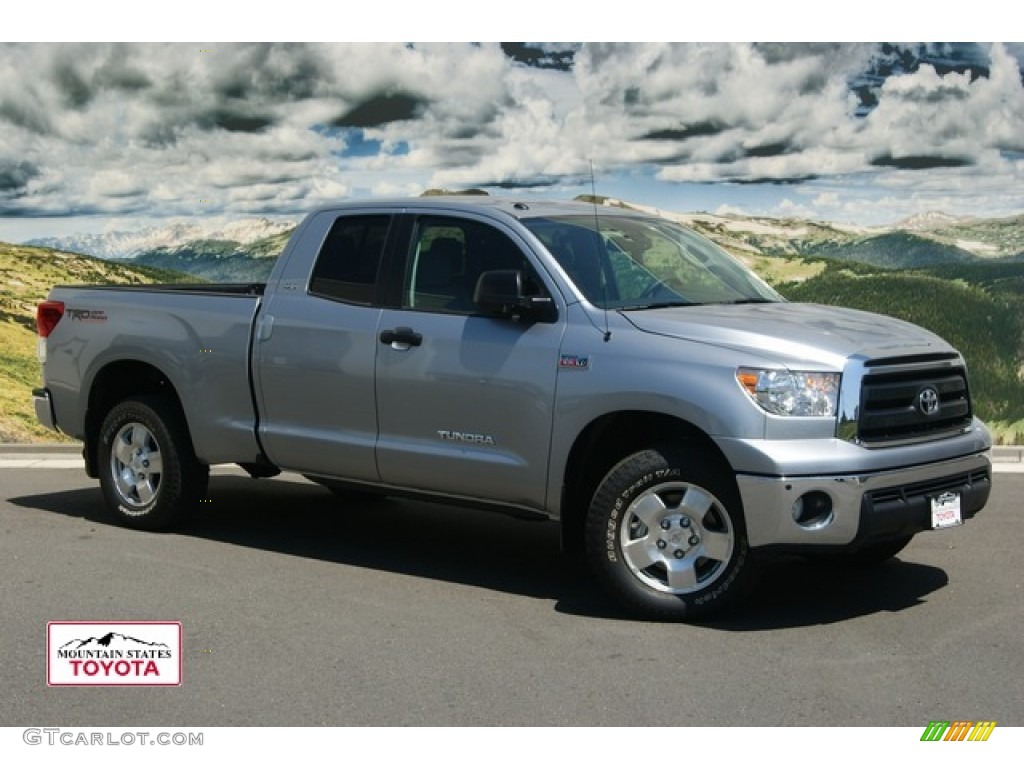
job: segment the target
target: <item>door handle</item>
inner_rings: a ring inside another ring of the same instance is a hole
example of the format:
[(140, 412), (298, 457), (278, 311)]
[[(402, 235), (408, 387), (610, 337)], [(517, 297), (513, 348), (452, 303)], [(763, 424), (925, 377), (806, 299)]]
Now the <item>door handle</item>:
[(422, 342), (422, 335), (414, 331), (411, 328), (402, 326), (394, 329), (385, 330), (381, 332), (379, 338), (381, 343), (391, 345), (394, 349), (401, 350), (406, 349), (411, 346), (419, 346)]
[(268, 314), (259, 316), (257, 321), (256, 334), (257, 341), (262, 342), (269, 340), (272, 334), (274, 320), (274, 316)]

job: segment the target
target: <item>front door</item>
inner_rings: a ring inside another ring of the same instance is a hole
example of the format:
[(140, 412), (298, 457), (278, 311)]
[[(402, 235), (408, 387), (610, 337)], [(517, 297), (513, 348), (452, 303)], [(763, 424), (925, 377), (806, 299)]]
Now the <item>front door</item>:
[(487, 223), (453, 217), (421, 216), (416, 219), (404, 271), (400, 308), (382, 309), (377, 359), (378, 466), (382, 482), (409, 488), (493, 500), (538, 510), (544, 509), (558, 354), (564, 322), (524, 322), (478, 315), (472, 298), (479, 273), (495, 269), (522, 269), (526, 283), (536, 294), (550, 294), (513, 236)]

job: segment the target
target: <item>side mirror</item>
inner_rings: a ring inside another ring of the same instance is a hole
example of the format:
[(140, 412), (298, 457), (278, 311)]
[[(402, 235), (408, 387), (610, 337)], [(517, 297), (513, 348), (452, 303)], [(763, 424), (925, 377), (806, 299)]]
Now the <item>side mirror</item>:
[(488, 314), (519, 320), (551, 322), (558, 316), (552, 298), (546, 297), (524, 295), (523, 274), (518, 270), (493, 270), (484, 272), (480, 275), (475, 288), (474, 301), (478, 308)]

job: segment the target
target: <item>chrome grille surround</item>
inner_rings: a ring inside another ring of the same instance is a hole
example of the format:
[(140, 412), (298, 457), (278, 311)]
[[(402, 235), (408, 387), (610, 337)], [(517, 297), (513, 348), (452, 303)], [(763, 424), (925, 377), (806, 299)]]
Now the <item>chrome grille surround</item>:
[(844, 371), (837, 424), (837, 437), (867, 447), (876, 447), (923, 442), (963, 433), (971, 429), (973, 418), (965, 363), (960, 355), (950, 352), (886, 358), (851, 358)]

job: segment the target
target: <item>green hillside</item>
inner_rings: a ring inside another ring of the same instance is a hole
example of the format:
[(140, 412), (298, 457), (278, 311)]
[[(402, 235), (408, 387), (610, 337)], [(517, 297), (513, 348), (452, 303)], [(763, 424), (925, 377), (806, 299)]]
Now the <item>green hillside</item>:
[(978, 260), (973, 254), (956, 246), (940, 242), (908, 232), (898, 231), (878, 235), (845, 243), (815, 249), (813, 254), (830, 258), (855, 261), (890, 268), (910, 268), (944, 264), (967, 264)]
[(36, 357), (35, 307), (46, 297), (52, 285), (106, 283), (131, 284), (190, 282), (195, 279), (181, 274), (142, 267), (128, 266), (89, 257), (41, 248), (0, 243), (0, 442), (15, 442), (59, 439), (56, 434), (40, 426), (36, 420), (31, 401), (31, 390), (40, 383), (40, 367)]

